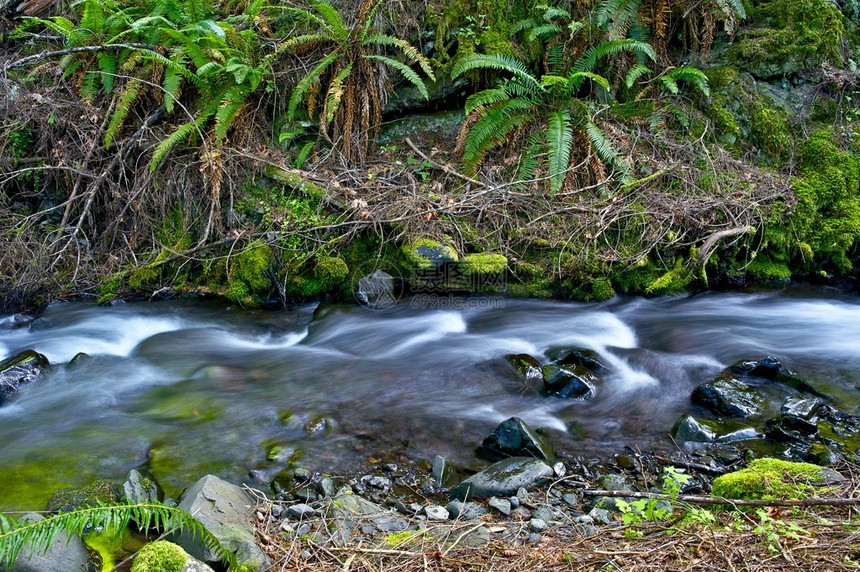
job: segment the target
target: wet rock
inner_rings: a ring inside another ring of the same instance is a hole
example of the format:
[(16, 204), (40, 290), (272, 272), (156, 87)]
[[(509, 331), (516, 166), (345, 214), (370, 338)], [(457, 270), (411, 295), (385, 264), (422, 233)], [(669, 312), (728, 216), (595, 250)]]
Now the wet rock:
[[(178, 508), (194, 515), (227, 549), (236, 554), (238, 561), (265, 569), (272, 564), (268, 556), (262, 552), (255, 542), (254, 530), (251, 520), (255, 504), (254, 499), (241, 488), (211, 474), (203, 477), (185, 491), (179, 501)], [(211, 550), (203, 544), (199, 536), (187, 531), (177, 534), (174, 541), (196, 558), (208, 562), (215, 562), (219, 560)]]
[(483, 442), (478, 452), (481, 456), (494, 461), (509, 457), (522, 457), (529, 456), (545, 460), (552, 458), (551, 450), (544, 440), (519, 417), (511, 417), (499, 425)]
[(491, 497), (488, 501), (488, 505), (493, 508), (497, 510), (506, 516), (510, 515), (512, 508), (511, 502), (507, 499), (502, 499), (495, 497)]
[(475, 497), (510, 496), (522, 488), (526, 489), (532, 487), (545, 480), (552, 478), (553, 474), (552, 468), (542, 461), (535, 458), (513, 457), (494, 464), (466, 479), (451, 491), (451, 497), (462, 500), (468, 500)]
[(0, 319), (0, 329), (4, 329), (9, 330), (21, 328), (30, 325), (33, 321), (32, 317), (20, 313)]
[(613, 522), (613, 518), (611, 513), (607, 510), (599, 507), (595, 507), (590, 511), (588, 515), (591, 519), (593, 523), (607, 525)]
[(464, 502), (455, 500), (448, 503), (447, 508), (450, 519), (473, 520), (488, 512), (488, 510), (473, 502)]
[(781, 406), (781, 413), (787, 417), (801, 419), (809, 421), (813, 421), (816, 417), (823, 404), (819, 399), (811, 398), (806, 398), (793, 396), (786, 399), (785, 403)]
[(7, 358), (0, 362), (0, 406), (22, 386), (36, 381), (44, 368), (48, 367), (49, 363), (45, 356), (32, 350), (25, 350)]
[(327, 521), (331, 527), (331, 540), (338, 545), (344, 545), (360, 525), (367, 525), (379, 532), (390, 533), (403, 531), (409, 526), (408, 521), (394, 512), (355, 494), (339, 494), (327, 502), (324, 508)]
[(712, 421), (700, 420), (688, 415), (683, 415), (676, 423), (672, 430), (673, 439), (680, 442), (717, 443), (727, 443), (758, 438), (760, 434), (754, 428), (728, 421)]
[(761, 414), (766, 402), (764, 396), (746, 384), (729, 376), (721, 376), (710, 382), (700, 385), (693, 391), (692, 398), (693, 402), (706, 408), (718, 415), (745, 418)]
[(433, 479), (437, 487), (445, 488), (449, 488), (457, 483), (458, 477), (457, 472), (445, 457), (438, 455), (434, 458), (432, 470)]
[(580, 366), (569, 368), (563, 368), (556, 365), (547, 365), (542, 368), (544, 387), (547, 395), (569, 399), (588, 400), (594, 398), (597, 378), (590, 370)]
[(798, 391), (811, 394), (818, 397), (827, 398), (828, 396), (821, 392), (810, 383), (782, 365), (778, 359), (772, 356), (770, 356), (758, 361), (742, 361), (735, 364), (728, 369), (738, 375), (760, 378), (769, 380), (784, 384)]
[(540, 362), (532, 356), (527, 354), (511, 354), (504, 356), (510, 364), (511, 363), (523, 380), (529, 383), (539, 383), (543, 379)]
[(150, 503), (157, 503), (163, 495), (157, 482), (153, 476), (147, 472), (142, 472), (136, 469), (132, 469), (129, 473), (125, 482), (122, 487), (121, 499), (133, 504)]
[(83, 352), (79, 352), (73, 356), (73, 357), (67, 365), (67, 367), (72, 368), (80, 366), (92, 360), (93, 359), (90, 355)]
[[(41, 548), (34, 550), (32, 546), (26, 545), (22, 548), (16, 561), (8, 572), (93, 572), (99, 568), (94, 563), (90, 562), (89, 553), (82, 540), (76, 536), (69, 536), (62, 531), (44, 552)], [(31, 523), (41, 521), (44, 517), (35, 513), (27, 513), (19, 520), (23, 523)], [(0, 563), (0, 571), (7, 569)]]
[(121, 489), (116, 483), (104, 480), (97, 480), (84, 487), (65, 489), (56, 492), (47, 503), (46, 511), (55, 512), (70, 512), (79, 508), (97, 506), (101, 504), (108, 505), (117, 503), (120, 499)]
[(594, 373), (606, 372), (609, 369), (604, 365), (598, 353), (592, 350), (583, 348), (561, 349), (557, 348), (547, 352), (550, 359), (558, 365), (563, 366), (582, 367)]
[(567, 471), (565, 466), (562, 462), (558, 462), (553, 465), (553, 469), (554, 475), (558, 478), (562, 478), (566, 475)]
[(335, 482), (330, 478), (324, 478), (320, 480), (317, 486), (317, 490), (322, 497), (330, 497), (335, 495), (336, 489)]

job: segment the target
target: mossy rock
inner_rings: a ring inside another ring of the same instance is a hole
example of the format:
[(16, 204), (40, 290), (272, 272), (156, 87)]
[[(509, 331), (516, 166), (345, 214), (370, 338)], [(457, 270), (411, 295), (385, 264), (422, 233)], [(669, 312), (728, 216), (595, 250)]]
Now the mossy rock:
[(763, 458), (752, 461), (747, 468), (718, 477), (713, 481), (712, 496), (731, 499), (760, 499), (764, 500), (783, 499), (799, 499), (809, 497), (816, 489), (816, 485), (824, 484), (825, 478), (822, 467), (806, 463), (799, 463), (770, 458)]
[(102, 504), (108, 505), (117, 503), (121, 495), (121, 489), (118, 484), (104, 480), (98, 480), (85, 487), (60, 490), (52, 496), (47, 505), (47, 510), (53, 512), (69, 512), (79, 508), (95, 506)]
[(179, 546), (167, 541), (156, 541), (145, 545), (136, 555), (130, 572), (211, 572), (211, 568), (195, 559)]
[(752, 16), (750, 26), (739, 38), (727, 55), (736, 64), (761, 79), (772, 79), (795, 76), (828, 61), (837, 64), (841, 61), (840, 46), (844, 33), (843, 16), (835, 3), (828, 0), (771, 0), (767, 2), (760, 2)]
[(101, 571), (107, 572), (113, 569), (122, 561), (142, 548), (143, 542), (141, 538), (132, 534), (128, 527), (119, 532), (113, 529), (109, 530), (94, 531), (83, 536), (83, 540), (88, 547), (98, 553), (101, 560)]
[(457, 262), (459, 258), (456, 252), (452, 247), (430, 239), (424, 238), (419, 238), (406, 245), (402, 248), (403, 253), (407, 259), (416, 269), (423, 270), (428, 270), (436, 268), (445, 263)]
[(271, 264), (272, 252), (270, 246), (258, 241), (249, 245), (229, 260), (226, 297), (231, 300), (242, 303), (259, 304), (263, 297), (272, 287), (271, 281), (267, 273)]

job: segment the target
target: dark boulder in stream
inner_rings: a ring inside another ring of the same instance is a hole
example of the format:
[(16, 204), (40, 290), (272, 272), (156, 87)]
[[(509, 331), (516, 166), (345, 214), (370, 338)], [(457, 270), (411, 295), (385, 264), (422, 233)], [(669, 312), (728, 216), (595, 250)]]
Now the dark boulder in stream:
[(0, 362), (0, 406), (22, 386), (31, 383), (37, 379), (44, 368), (48, 367), (49, 363), (45, 356), (33, 350), (24, 350)]
[(743, 382), (724, 374), (710, 382), (700, 385), (693, 391), (692, 398), (693, 402), (706, 408), (712, 412), (720, 416), (747, 418), (761, 414), (766, 403), (764, 396)]
[(509, 457), (522, 457), (529, 456), (545, 460), (552, 459), (552, 451), (543, 438), (539, 435), (521, 419), (517, 417), (511, 417), (499, 425), (483, 442), (478, 451), (479, 455), (494, 461)]
[(685, 415), (677, 421), (671, 433), (675, 440), (681, 442), (712, 443), (727, 443), (759, 438), (759, 433), (755, 429), (736, 422), (720, 420), (722, 421), (701, 420), (689, 415)]
[(584, 348), (568, 348), (564, 349), (556, 348), (547, 352), (549, 358), (556, 364), (561, 366), (582, 367), (594, 373), (598, 373), (608, 371), (608, 367), (606, 367), (597, 352)]
[(532, 356), (527, 354), (510, 354), (505, 356), (506, 360), (512, 365), (523, 380), (528, 383), (540, 382), (543, 379), (540, 362)]
[(568, 399), (587, 400), (593, 399), (595, 395), (597, 378), (592, 371), (580, 366), (562, 368), (556, 365), (547, 365), (542, 370), (544, 385), (547, 395)]

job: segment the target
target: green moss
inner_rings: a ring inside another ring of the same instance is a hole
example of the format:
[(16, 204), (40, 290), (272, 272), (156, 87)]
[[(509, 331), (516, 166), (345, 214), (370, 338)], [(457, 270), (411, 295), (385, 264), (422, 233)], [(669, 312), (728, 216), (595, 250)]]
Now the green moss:
[(83, 487), (60, 490), (55, 493), (48, 502), (47, 507), (49, 511), (69, 512), (78, 508), (94, 506), (101, 504), (112, 504), (119, 500), (120, 489), (118, 485), (112, 482), (99, 479)]
[(602, 301), (610, 299), (617, 294), (613, 288), (611, 280), (605, 277), (601, 277), (593, 280), (591, 287), (591, 298), (596, 301)]
[(770, 79), (796, 75), (828, 61), (837, 64), (841, 62), (840, 46), (844, 32), (843, 17), (835, 3), (825, 0), (772, 0), (759, 3), (751, 19), (750, 26), (727, 53), (730, 59), (759, 78)]
[(686, 266), (682, 258), (678, 258), (673, 268), (659, 276), (645, 287), (645, 293), (650, 294), (669, 295), (686, 293), (691, 285), (695, 280), (693, 273)]
[(231, 300), (243, 303), (258, 303), (271, 287), (271, 281), (266, 272), (270, 269), (272, 253), (270, 247), (259, 240), (250, 244), (238, 254), (229, 259), (228, 266), (229, 270), (226, 297)]
[(146, 265), (136, 269), (129, 275), (128, 282), (129, 287), (136, 289), (138, 289), (157, 284), (160, 274), (157, 267), (152, 265)]
[(138, 552), (131, 570), (131, 572), (181, 572), (188, 559), (188, 554), (179, 546), (170, 542), (164, 541), (156, 541), (146, 545)]
[(500, 274), (506, 271), (508, 263), (507, 259), (504, 255), (498, 254), (481, 253), (477, 254), (469, 254), (463, 257), (460, 263), (461, 270), (466, 274)]
[(712, 490), (713, 496), (732, 499), (778, 499), (789, 498), (794, 499), (807, 497), (815, 489), (812, 485), (822, 480), (822, 467), (806, 463), (798, 463), (769, 458), (753, 460), (747, 468), (718, 477), (714, 480)]
[(759, 106), (754, 109), (751, 114), (751, 127), (750, 131), (752, 142), (773, 158), (783, 157), (790, 149), (790, 133), (785, 114), (771, 107)]
[(133, 535), (127, 527), (118, 532), (114, 529), (90, 533), (83, 536), (83, 540), (87, 546), (99, 554), (101, 561), (101, 572), (107, 572), (115, 568), (117, 564), (136, 552), (143, 546), (142, 541)]
[(760, 256), (753, 260), (747, 268), (747, 272), (754, 278), (758, 280), (767, 281), (776, 280), (785, 281), (791, 279), (792, 273), (787, 264), (783, 262), (774, 262), (770, 260), (765, 256)]
[(336, 257), (325, 256), (319, 258), (314, 269), (314, 275), (319, 281), (329, 288), (335, 288), (340, 286), (349, 274), (349, 268), (347, 264), (343, 259)]

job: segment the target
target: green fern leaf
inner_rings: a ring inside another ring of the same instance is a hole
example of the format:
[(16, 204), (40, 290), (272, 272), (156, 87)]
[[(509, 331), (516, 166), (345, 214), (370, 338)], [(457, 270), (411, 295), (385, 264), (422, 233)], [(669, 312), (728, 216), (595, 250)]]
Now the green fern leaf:
[(344, 92), (344, 82), (351, 73), (354, 65), (350, 63), (333, 78), (329, 85), (325, 107), (325, 123), (330, 124), (334, 118), (335, 114), (340, 103)]
[(475, 93), (467, 98), (465, 106), (465, 111), (466, 115), (476, 112), (480, 113), (485, 107), (502, 102), (510, 98), (510, 96), (507, 91), (501, 88), (491, 88)]
[(401, 62), (392, 59), (385, 56), (377, 55), (366, 55), (365, 58), (379, 61), (390, 67), (399, 71), (412, 85), (416, 87), (423, 97), (427, 100), (429, 100), (429, 94), (424, 83), (414, 70)]
[(289, 121), (294, 120), (296, 111), (307, 91), (316, 80), (325, 72), (327, 68), (342, 55), (337, 51), (330, 54), (316, 65), (314, 69), (298, 82), (291, 95), (288, 105), (287, 116)]
[(632, 67), (628, 72), (625, 77), (625, 84), (628, 89), (632, 88), (633, 86), (640, 78), (646, 74), (651, 73), (651, 70), (646, 66), (639, 64)]
[(374, 45), (387, 46), (399, 48), (404, 55), (412, 61), (416, 62), (431, 81), (435, 81), (435, 75), (428, 59), (424, 56), (414, 47), (406, 41), (389, 35), (376, 35), (365, 38), (364, 45)]
[(167, 137), (158, 144), (153, 152), (153, 156), (149, 167), (151, 172), (155, 170), (164, 158), (175, 145), (192, 137), (200, 133), (214, 113), (210, 105), (210, 109), (200, 115), (194, 120), (188, 122), (177, 127), (171, 135)]
[(549, 114), (547, 120), (547, 135), (548, 165), (551, 190), (555, 193), (561, 189), (567, 174), (573, 142), (573, 132), (571, 126), (571, 119), (565, 109)]
[(521, 80), (526, 83), (532, 84), (536, 90), (540, 90), (540, 86), (538, 82), (523, 63), (512, 57), (500, 54), (493, 55), (476, 54), (459, 59), (452, 68), (451, 75), (452, 79), (455, 79), (464, 73), (477, 69), (485, 69), (497, 71), (504, 71), (512, 74)]
[(333, 37), (338, 44), (345, 45), (349, 38), (350, 33), (343, 19), (336, 9), (328, 3), (323, 1), (312, 2), (312, 5), (320, 15), (326, 26), (332, 31)]
[(130, 80), (119, 97), (116, 105), (116, 109), (113, 114), (106, 130), (104, 141), (105, 147), (109, 149), (114, 137), (123, 124), (138, 97), (143, 86), (141, 82), (134, 80)]

